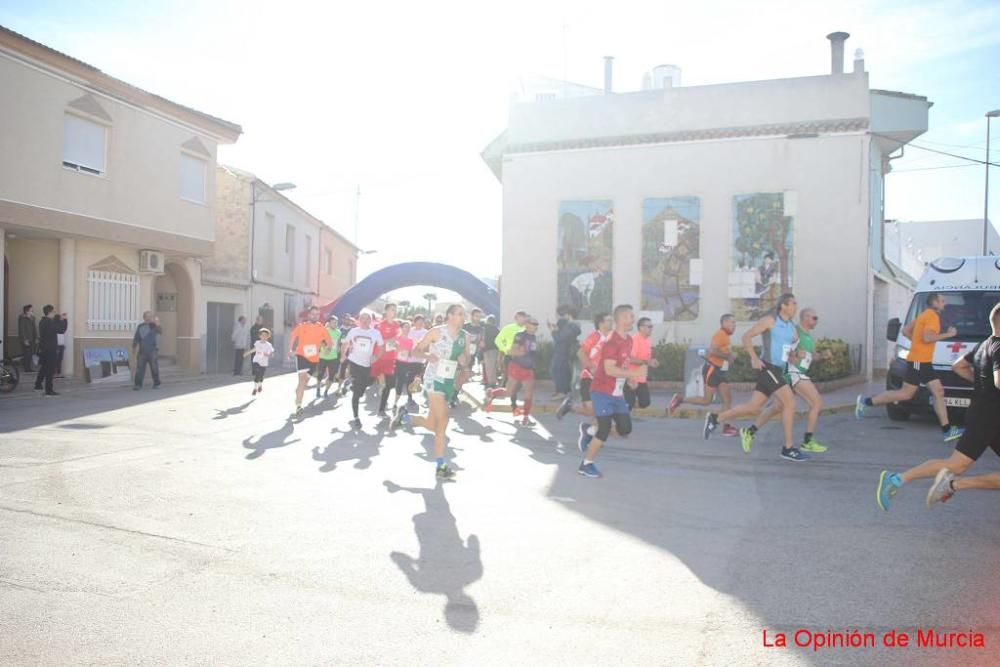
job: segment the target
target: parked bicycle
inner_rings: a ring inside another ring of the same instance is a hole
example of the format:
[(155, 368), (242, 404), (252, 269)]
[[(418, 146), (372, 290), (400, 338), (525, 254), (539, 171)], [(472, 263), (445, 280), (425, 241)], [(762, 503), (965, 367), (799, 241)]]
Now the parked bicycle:
[(8, 357), (4, 357), (0, 362), (0, 393), (8, 393), (13, 391), (17, 386), (19, 382), (19, 372), (15, 364), (15, 359)]

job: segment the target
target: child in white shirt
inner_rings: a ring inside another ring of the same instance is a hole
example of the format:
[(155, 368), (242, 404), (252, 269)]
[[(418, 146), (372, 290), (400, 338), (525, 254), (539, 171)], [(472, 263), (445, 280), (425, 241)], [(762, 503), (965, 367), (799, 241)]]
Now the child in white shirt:
[(259, 339), (253, 343), (252, 349), (248, 350), (244, 356), (248, 356), (253, 355), (252, 364), (254, 388), (252, 394), (253, 397), (262, 391), (262, 384), (270, 359), (274, 352), (274, 348), (269, 341), (271, 334), (268, 328), (261, 328), (259, 332)]

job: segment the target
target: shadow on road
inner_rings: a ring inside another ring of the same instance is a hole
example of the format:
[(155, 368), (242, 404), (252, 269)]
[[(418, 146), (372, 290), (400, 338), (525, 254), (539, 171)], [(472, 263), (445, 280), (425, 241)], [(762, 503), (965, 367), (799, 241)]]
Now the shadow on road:
[(235, 415), (241, 414), (255, 401), (251, 400), (238, 406), (222, 410), (215, 408), (216, 416), (213, 417), (213, 420), (222, 420)]
[(287, 419), (279, 428), (260, 437), (254, 443), (252, 438), (246, 438), (243, 442), (243, 447), (252, 450), (244, 457), (248, 460), (254, 460), (263, 456), (266, 451), (283, 447), (296, 443), (300, 439), (287, 440), (294, 432), (294, 423)]
[(338, 463), (353, 460), (357, 460), (353, 467), (357, 469), (366, 469), (370, 467), (374, 457), (380, 454), (381, 442), (384, 437), (384, 431), (374, 434), (363, 432), (347, 431), (339, 438), (332, 441), (321, 451), (319, 447), (314, 447), (312, 451), (313, 460), (324, 464), (319, 468), (319, 472), (329, 472), (335, 470)]
[(439, 480), (433, 489), (402, 487), (388, 480), (383, 483), (390, 494), (402, 491), (422, 496), (426, 510), (413, 516), (414, 530), (420, 545), (418, 558), (394, 550), (389, 556), (416, 590), (422, 593), (445, 596), (444, 617), (450, 628), (463, 633), (474, 633), (478, 626), (480, 618), (477, 604), (463, 589), (483, 577), (483, 568), (478, 537), (473, 534), (463, 541), (443, 489), (443, 483)]

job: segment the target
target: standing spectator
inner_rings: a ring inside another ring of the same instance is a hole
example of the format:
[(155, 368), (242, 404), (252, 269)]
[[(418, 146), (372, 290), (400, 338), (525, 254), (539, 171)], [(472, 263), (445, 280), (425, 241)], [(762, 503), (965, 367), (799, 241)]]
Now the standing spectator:
[(563, 305), (557, 309), (558, 320), (556, 325), (549, 324), (554, 346), (550, 368), (550, 372), (555, 384), (555, 391), (553, 398), (558, 400), (566, 397), (571, 392), (572, 372), (572, 366), (578, 344), (578, 338), (581, 332), (580, 327), (570, 318), (576, 314), (570, 307)]
[(158, 352), (157, 335), (162, 333), (159, 318), (153, 315), (152, 311), (144, 311), (143, 316), (143, 322), (138, 326), (133, 339), (133, 354), (136, 359), (136, 368), (135, 383), (133, 389), (137, 391), (141, 389), (143, 384), (146, 364), (149, 365), (152, 376), (154, 390), (160, 386), (160, 381), (158, 363)]
[(32, 368), (33, 364), (32, 357), (36, 350), (38, 334), (32, 303), (22, 307), (22, 313), (18, 319), (18, 334), (21, 342), (22, 358), (22, 362), (25, 372), (32, 372)]
[(235, 348), (234, 357), (234, 376), (238, 376), (242, 374), (244, 356), (249, 345), (250, 335), (250, 329), (248, 328), (246, 318), (240, 315), (232, 332), (231, 338)]
[(496, 339), (499, 334), (499, 329), (496, 324), (496, 317), (491, 314), (485, 318), (483, 329), (484, 340), (483, 345), (483, 374), (482, 374), (484, 386), (490, 388), (494, 388), (497, 383), (497, 375), (499, 360), (499, 353), (496, 343)]
[(55, 307), (47, 304), (43, 309), (43, 317), (39, 324), (39, 347), (40, 367), (37, 374), (34, 387), (36, 391), (41, 391), (44, 383), (45, 395), (50, 396), (58, 395), (53, 388), (53, 379), (57, 359), (58, 349), (57, 326), (51, 317)]
[(62, 367), (65, 349), (65, 341), (68, 328), (68, 318), (66, 313), (53, 315), (53, 320), (56, 325), (57, 333), (57, 352), (55, 377), (60, 379), (64, 377)]
[(265, 328), (264, 317), (259, 315), (255, 318), (255, 323), (250, 328), (250, 347), (255, 347), (257, 342), (260, 338), (260, 333), (261, 329)]

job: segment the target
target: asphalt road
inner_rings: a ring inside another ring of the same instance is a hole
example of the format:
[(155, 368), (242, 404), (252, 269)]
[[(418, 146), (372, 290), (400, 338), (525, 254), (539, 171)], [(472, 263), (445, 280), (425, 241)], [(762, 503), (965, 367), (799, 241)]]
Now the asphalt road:
[[(769, 425), (748, 457), (733, 438), (702, 440), (696, 420), (642, 419), (629, 441), (612, 441), (599, 460), (604, 480), (577, 476), (576, 423), (545, 416), (534, 430), (514, 428), (509, 414), (489, 418), (464, 406), (449, 431), (458, 482), (435, 485), (428, 434), (386, 433), (366, 414), (363, 434), (348, 433), (349, 404), (315, 403), (300, 422), (290, 422), (292, 376), (268, 378), (264, 394), (252, 401), (248, 385), (165, 387), (158, 392), (103, 388), (50, 399), (0, 399), (0, 664), (558, 664), (997, 664), (1000, 647), (1000, 493), (968, 492), (929, 512), (923, 504), (928, 482), (903, 489), (888, 515), (874, 505), (875, 482), (882, 467), (901, 468), (950, 451), (931, 422), (891, 423), (879, 412), (860, 424), (847, 414), (824, 417), (818, 434), (832, 449), (806, 465), (779, 460), (778, 426)], [(875, 632), (928, 630), (984, 633), (986, 649), (810, 649), (793, 647), (795, 630)], [(765, 648), (762, 632), (787, 634), (789, 648)], [(986, 453), (980, 471), (1000, 470), (1000, 458)]]

